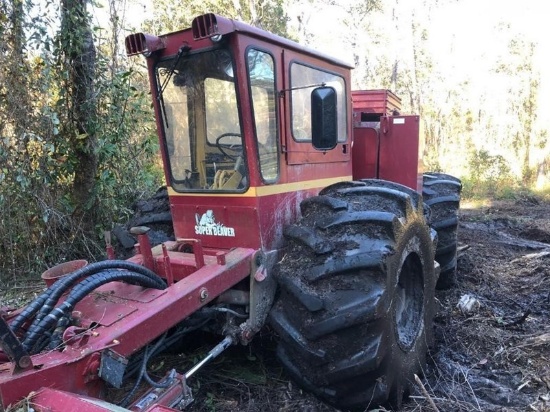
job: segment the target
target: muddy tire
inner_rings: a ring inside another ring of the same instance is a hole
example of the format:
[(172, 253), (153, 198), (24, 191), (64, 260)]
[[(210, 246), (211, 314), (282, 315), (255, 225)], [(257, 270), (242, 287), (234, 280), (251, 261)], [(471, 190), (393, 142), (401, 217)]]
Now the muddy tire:
[(119, 225), (114, 228), (112, 232), (116, 240), (115, 249), (118, 258), (124, 259), (133, 255), (133, 247), (137, 241), (137, 238), (130, 234), (130, 228), (138, 226), (146, 226), (150, 228), (148, 234), (152, 247), (169, 240), (174, 240), (174, 231), (167, 190), (166, 187), (162, 187), (150, 198), (138, 201), (133, 207), (135, 213), (130, 220), (124, 225)]
[(398, 408), (412, 387), (415, 373), (420, 373), (425, 364), (426, 351), (431, 342), (435, 281), (434, 264), (435, 232), (426, 225), (421, 198), (417, 193), (398, 184), (375, 180), (336, 184), (322, 191), (320, 195), (303, 201), (301, 205), (302, 220), (285, 229), (286, 246), (284, 255), (276, 267), (276, 276), (280, 286), (280, 293), (270, 314), (270, 323), (280, 338), (277, 354), (286, 369), (300, 385), (336, 407), (344, 409), (360, 409), (383, 404)]
[(461, 182), (459, 179), (450, 175), (439, 173), (426, 173), (423, 177), (423, 195), (425, 204), (430, 208), (429, 221), (429, 225), (438, 233), (438, 242), (435, 259), (440, 265), (441, 271), (437, 285), (437, 289), (448, 289), (456, 284), (457, 260), (457, 243), (458, 213), (460, 202), (460, 195), (462, 187)]

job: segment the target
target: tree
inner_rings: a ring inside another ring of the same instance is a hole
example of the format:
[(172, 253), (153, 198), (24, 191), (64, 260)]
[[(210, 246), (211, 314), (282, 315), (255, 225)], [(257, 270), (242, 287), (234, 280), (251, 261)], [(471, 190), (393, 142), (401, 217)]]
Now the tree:
[(283, 0), (262, 0), (258, 1), (248, 0), (190, 0), (182, 2), (171, 0), (157, 0), (154, 5), (154, 17), (144, 23), (144, 30), (154, 34), (179, 30), (189, 27), (193, 18), (204, 13), (213, 13), (248, 23), (255, 26), (282, 36), (287, 36), (287, 16), (283, 6)]
[(87, 0), (61, 0), (61, 28), (58, 41), (58, 52), (59, 60), (64, 72), (63, 76), (65, 83), (62, 91), (65, 95), (64, 105), (66, 120), (63, 135), (68, 142), (75, 159), (73, 166), (74, 179), (72, 185), (72, 197), (75, 209), (75, 215), (81, 219), (84, 228), (88, 231), (92, 230), (95, 223), (88, 212), (94, 207), (96, 202), (95, 190), (95, 182), (98, 165), (97, 147), (97, 98), (94, 86), (95, 77), (96, 51), (88, 13), (86, 9)]
[(0, 39), (2, 46), (0, 56), (2, 67), (0, 78), (0, 107), (6, 116), (0, 121), (0, 133), (2, 133), (9, 124), (14, 135), (24, 140), (24, 132), (29, 119), (26, 112), (30, 105), (28, 79), (29, 68), (25, 58), (25, 22), (26, 14), (23, 0), (6, 0), (0, 3)]
[(538, 109), (538, 90), (540, 82), (540, 76), (533, 66), (533, 59), (535, 51), (535, 44), (524, 39), (519, 36), (514, 36), (508, 43), (508, 53), (497, 66), (495, 72), (506, 77), (508, 86), (508, 98), (507, 119), (514, 119), (508, 122), (508, 139), (515, 154), (520, 161), (521, 167), (521, 177), (524, 184), (528, 186), (534, 183), (536, 176), (536, 171), (531, 159), (533, 151), (543, 149), (546, 144), (545, 134), (536, 135), (534, 126), (536, 122)]

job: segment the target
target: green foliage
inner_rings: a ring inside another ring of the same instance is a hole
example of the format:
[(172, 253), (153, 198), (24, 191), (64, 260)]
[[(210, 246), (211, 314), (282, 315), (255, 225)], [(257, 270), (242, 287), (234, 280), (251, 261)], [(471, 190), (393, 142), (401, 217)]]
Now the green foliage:
[[(45, 1), (41, 13), (35, 13), (32, 3), (19, 0), (10, 0), (1, 3), (0, 33), (4, 39), (0, 80), (0, 204), (1, 211), (0, 259), (2, 263), (0, 277), (4, 280), (14, 280), (23, 274), (38, 274), (46, 268), (62, 261), (77, 258), (97, 259), (103, 257), (103, 248), (100, 238), (104, 230), (110, 230), (115, 223), (127, 220), (131, 211), (127, 209), (135, 200), (152, 192), (162, 183), (158, 146), (149, 97), (146, 93), (148, 86), (146, 75), (132, 67), (133, 62), (120, 63), (118, 51), (120, 24), (115, 7), (111, 7), (110, 28), (92, 28), (84, 2), (63, 0), (61, 9), (52, 1)], [(155, 29), (180, 29), (190, 24), (190, 17), (206, 12), (217, 12), (231, 18), (237, 18), (285, 36), (287, 19), (281, 0), (267, 0), (254, 3), (221, 1), (191, 2), (185, 7), (165, 0), (156, 5)], [(57, 34), (52, 32), (51, 27), (59, 27)], [(27, 53), (26, 47), (33, 47), (33, 53)]]
[(492, 155), (486, 150), (472, 150), (468, 159), (469, 171), (467, 175), (462, 178), (463, 188), (463, 196), (469, 198), (481, 198), (485, 197), (502, 198), (512, 198), (520, 187), (517, 180), (512, 176), (509, 164), (503, 156), (499, 155)]
[(443, 168), (440, 161), (438, 154), (433, 151), (433, 147), (427, 147), (422, 159), (423, 165), (423, 170), (437, 172), (444, 172)]
[[(47, 8), (43, 18), (34, 17), (30, 19), (26, 13), (20, 14), (21, 22), (0, 25), (4, 39), (25, 34), (20, 42), (6, 41), (7, 52), (0, 55), (4, 70), (0, 71), (0, 211), (0, 279), (5, 284), (27, 276), (38, 277), (43, 270), (65, 260), (85, 258), (91, 261), (103, 257), (104, 249), (99, 235), (130, 214), (127, 208), (137, 198), (153, 191), (162, 183), (149, 99), (144, 91), (147, 83), (143, 75), (129, 66), (113, 70), (115, 58), (100, 38), (93, 38), (98, 50), (94, 63), (96, 69), (93, 78), (94, 106), (89, 109), (96, 116), (88, 116), (86, 133), (70, 128), (74, 104), (71, 93), (70, 70), (60, 55), (67, 56), (61, 48), (78, 40), (71, 35), (56, 43), (49, 30), (51, 14), (57, 11)], [(75, 175), (82, 157), (76, 149), (91, 132), (95, 137), (95, 144), (86, 146), (86, 150), (98, 159), (97, 169), (91, 176), (91, 188), (88, 197), (86, 220), (75, 213), (74, 191)], [(28, 29), (24, 32), (15, 30), (22, 21)], [(41, 44), (30, 53), (24, 46)]]
[(490, 181), (497, 181), (503, 179), (508, 179), (510, 176), (510, 167), (502, 155), (492, 155), (486, 150), (476, 150), (471, 153), (469, 158), (470, 176), (472, 180), (477, 182)]
[[(158, 145), (151, 111), (149, 98), (142, 87), (138, 89), (133, 82), (142, 75), (130, 68), (119, 72), (112, 78), (100, 75), (97, 82), (103, 92), (99, 101), (98, 129), (101, 130), (96, 149), (99, 161), (98, 173), (95, 190), (98, 201), (99, 223), (98, 228), (100, 232), (111, 227), (110, 223), (127, 220), (130, 212), (127, 208), (138, 197), (153, 190), (161, 184), (161, 170), (158, 160)], [(136, 130), (135, 120), (139, 120), (140, 131)], [(99, 67), (108, 64), (108, 60), (102, 60)], [(107, 67), (99, 72), (107, 73)]]

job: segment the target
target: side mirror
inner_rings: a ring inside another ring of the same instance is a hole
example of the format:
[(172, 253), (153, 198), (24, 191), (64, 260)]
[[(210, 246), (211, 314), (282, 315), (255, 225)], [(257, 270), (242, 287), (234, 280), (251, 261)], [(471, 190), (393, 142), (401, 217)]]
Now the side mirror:
[(331, 150), (336, 146), (338, 137), (337, 132), (337, 95), (336, 91), (333, 87), (323, 86), (313, 90), (311, 94), (311, 119), (312, 143), (315, 149), (320, 150)]

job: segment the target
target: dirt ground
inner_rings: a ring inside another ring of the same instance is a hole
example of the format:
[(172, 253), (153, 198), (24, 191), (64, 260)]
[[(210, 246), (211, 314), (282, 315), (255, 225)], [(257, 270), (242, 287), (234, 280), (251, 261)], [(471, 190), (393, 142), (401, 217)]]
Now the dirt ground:
[[(437, 292), (439, 310), (434, 321), (436, 344), (430, 354), (426, 371), (415, 391), (403, 407), (403, 411), (550, 411), (550, 204), (534, 199), (523, 199), (519, 201), (495, 202), (478, 205), (463, 202), (460, 212), (459, 241), (461, 250), (458, 262), (458, 284), (450, 290)], [(195, 400), (188, 411), (256, 411), (260, 412), (280, 411), (333, 412), (338, 411), (298, 388), (288, 377), (274, 357), (275, 337), (266, 327), (249, 347), (232, 347), (188, 381), (194, 392)], [(183, 373), (217, 343), (213, 338), (192, 335), (188, 348), (181, 353), (163, 357), (151, 363), (153, 370), (175, 367)], [(457, 305), (461, 299), (470, 301), (471, 310), (460, 309)]]
[[(458, 285), (451, 290), (439, 292), (440, 310), (435, 320), (436, 346), (431, 354), (431, 360), (424, 382), (429, 395), (441, 411), (550, 411), (550, 205), (532, 198), (511, 202), (495, 202), (479, 207), (464, 202), (460, 212), (459, 243), (463, 248), (458, 261)], [(464, 313), (456, 305), (465, 294), (476, 300), (471, 313)], [(429, 410), (421, 396), (412, 399), (406, 410)]]

